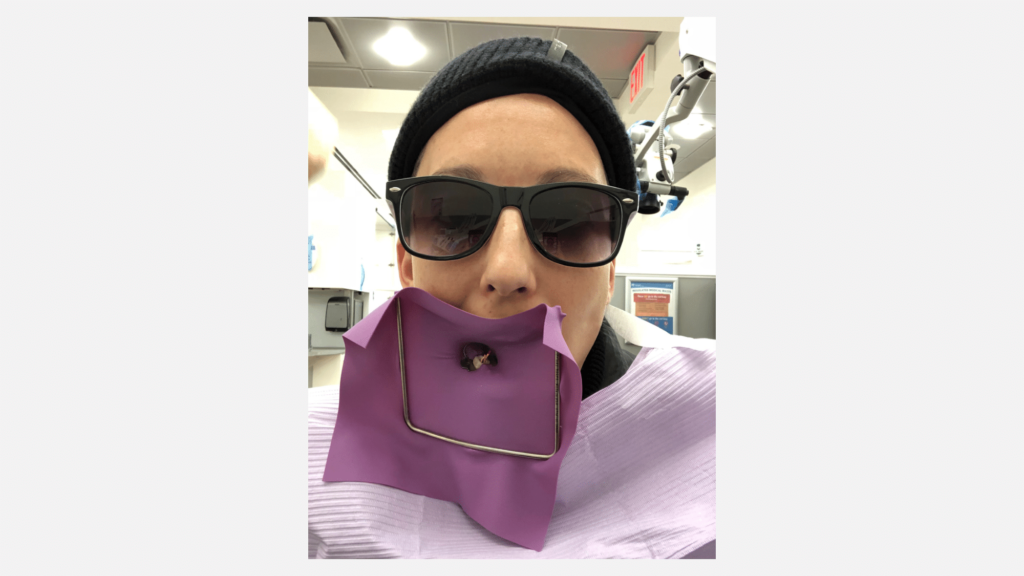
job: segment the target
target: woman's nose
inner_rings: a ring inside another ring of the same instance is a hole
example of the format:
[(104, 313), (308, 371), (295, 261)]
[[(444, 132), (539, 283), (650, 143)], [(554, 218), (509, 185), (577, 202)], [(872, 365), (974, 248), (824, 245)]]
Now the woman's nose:
[(505, 207), (500, 214), (498, 221), (485, 249), (486, 266), (481, 281), (481, 287), (486, 291), (493, 291), (502, 296), (508, 296), (517, 293), (527, 293), (533, 290), (536, 284), (532, 263), (537, 254), (527, 235), (520, 212), (517, 208)]

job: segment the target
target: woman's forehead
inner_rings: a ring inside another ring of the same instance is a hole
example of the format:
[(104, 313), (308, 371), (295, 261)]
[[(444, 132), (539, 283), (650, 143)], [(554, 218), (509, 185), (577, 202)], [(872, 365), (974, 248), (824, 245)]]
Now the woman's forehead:
[(517, 94), (480, 102), (461, 111), (435, 132), (425, 147), (417, 174), (422, 175), (446, 174), (467, 177), (470, 172), (475, 172), (475, 179), (501, 185), (523, 186), (537, 184), (560, 171), (585, 176), (571, 179), (607, 183), (600, 155), (591, 137), (571, 113), (550, 98), (533, 94)]

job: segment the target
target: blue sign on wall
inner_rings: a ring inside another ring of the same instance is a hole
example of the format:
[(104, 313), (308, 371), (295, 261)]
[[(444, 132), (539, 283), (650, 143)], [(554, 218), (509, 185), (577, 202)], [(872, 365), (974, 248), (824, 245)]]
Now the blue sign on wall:
[(633, 290), (639, 289), (652, 288), (671, 290), (673, 289), (673, 283), (669, 282), (648, 282), (632, 281), (631, 286)]

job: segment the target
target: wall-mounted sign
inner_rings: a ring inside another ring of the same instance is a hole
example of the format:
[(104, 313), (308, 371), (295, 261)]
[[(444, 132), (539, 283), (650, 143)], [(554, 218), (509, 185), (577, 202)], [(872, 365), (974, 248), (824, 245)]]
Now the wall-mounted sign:
[(660, 328), (671, 334), (677, 334), (678, 324), (676, 320), (678, 304), (677, 293), (677, 278), (657, 278), (625, 277), (626, 303), (627, 312)]
[(642, 103), (653, 90), (654, 82), (655, 44), (648, 44), (631, 69), (627, 88), (629, 92), (629, 113), (635, 113)]

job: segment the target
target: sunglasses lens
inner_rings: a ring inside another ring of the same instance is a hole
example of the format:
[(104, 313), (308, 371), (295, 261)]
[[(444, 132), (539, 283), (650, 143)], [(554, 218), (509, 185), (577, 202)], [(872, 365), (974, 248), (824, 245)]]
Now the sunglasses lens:
[(470, 251), (481, 243), (491, 217), (493, 205), (491, 196), (483, 190), (467, 184), (456, 182), (430, 182), (416, 185), (407, 191), (401, 203), (401, 232), (406, 243), (414, 253), (426, 256), (456, 256)]
[(613, 198), (601, 192), (585, 188), (567, 187), (549, 190), (534, 197), (529, 206), (530, 218), (536, 240), (548, 254), (563, 261), (580, 264), (590, 264), (608, 259), (615, 249), (622, 211)]

